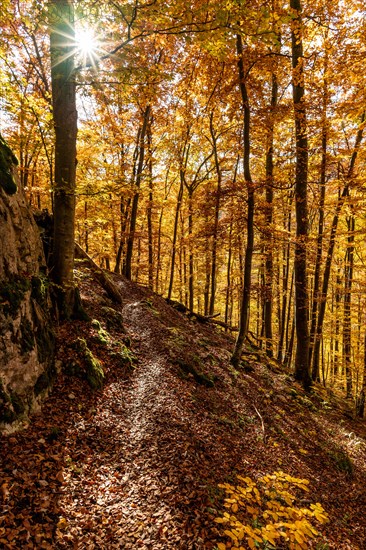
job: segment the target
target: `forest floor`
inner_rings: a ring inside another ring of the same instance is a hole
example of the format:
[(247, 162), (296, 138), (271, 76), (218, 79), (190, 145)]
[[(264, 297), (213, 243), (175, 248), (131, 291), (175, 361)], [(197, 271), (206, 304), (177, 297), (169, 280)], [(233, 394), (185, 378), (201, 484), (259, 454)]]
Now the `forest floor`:
[[(316, 527), (322, 535), (318, 540), (304, 544), (302, 548), (366, 550), (366, 422), (353, 419), (347, 403), (319, 386), (308, 396), (281, 367), (248, 350), (243, 367), (235, 371), (229, 362), (232, 338), (213, 326), (200, 323), (178, 312), (160, 297), (117, 276), (113, 277), (123, 297), (123, 307), (114, 304), (86, 267), (78, 267), (77, 274), (86, 311), (101, 323), (80, 322), (64, 323), (58, 327), (57, 365), (60, 373), (51, 393), (28, 426), (16, 433), (1, 436), (0, 549), (77, 549), (214, 550), (219, 543), (231, 546), (215, 518), (223, 513), (223, 491), (217, 484), (226, 482), (235, 483), (237, 474), (257, 480), (259, 476), (281, 470), (293, 476), (308, 479), (310, 490), (300, 503), (303, 507), (319, 501), (329, 516), (330, 522)], [(92, 353), (101, 361), (105, 375), (103, 388), (93, 391), (81, 377), (73, 375), (80, 360), (75, 344), (78, 338), (84, 339)], [(124, 343), (130, 345), (130, 353), (121, 360)], [(123, 315), (123, 329), (118, 318), (109, 307)]]

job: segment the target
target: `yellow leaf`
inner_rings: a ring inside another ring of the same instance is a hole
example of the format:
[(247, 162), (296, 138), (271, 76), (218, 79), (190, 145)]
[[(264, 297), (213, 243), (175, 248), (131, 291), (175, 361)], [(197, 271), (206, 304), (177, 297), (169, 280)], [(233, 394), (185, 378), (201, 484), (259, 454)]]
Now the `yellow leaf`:
[(238, 504), (235, 502), (232, 506), (232, 510), (235, 514), (238, 510)]
[(247, 540), (249, 547), (253, 550), (255, 549), (255, 544), (253, 539), (252, 538), (248, 538)]
[(62, 530), (66, 528), (68, 524), (67, 525), (67, 520), (65, 518), (61, 517), (57, 524), (57, 528)]
[(300, 450), (299, 448), (299, 452), (302, 454), (307, 455), (308, 454), (308, 450), (307, 452), (306, 450), (301, 448)]
[(217, 544), (218, 550), (226, 550), (226, 545), (223, 543), (219, 543)]
[(295, 537), (298, 543), (301, 544), (304, 542), (304, 541), (302, 537), (298, 531), (295, 532)]
[(237, 540), (238, 540), (236, 535), (231, 531), (227, 530), (225, 530), (224, 533), (228, 536), (235, 542), (237, 542)]

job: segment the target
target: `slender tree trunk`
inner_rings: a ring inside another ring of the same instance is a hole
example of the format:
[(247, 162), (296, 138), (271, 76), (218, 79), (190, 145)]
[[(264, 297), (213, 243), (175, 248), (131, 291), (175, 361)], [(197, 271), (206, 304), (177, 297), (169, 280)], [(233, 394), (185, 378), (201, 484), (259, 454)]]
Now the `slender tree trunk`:
[(88, 203), (86, 200), (84, 203), (84, 248), (86, 253), (89, 254), (89, 232), (88, 213)]
[[(204, 296), (204, 314), (205, 316), (209, 315), (209, 308), (210, 286), (211, 268), (210, 261), (210, 257), (209, 250), (206, 250), (205, 257), (205, 275)], [(208, 222), (206, 225), (207, 225), (208, 228)]]
[(180, 211), (182, 203), (184, 184), (183, 174), (181, 172), (180, 179), (180, 186), (178, 192), (174, 223), (173, 236), (172, 248), (171, 259), (170, 278), (168, 292), (168, 299), (170, 300), (172, 296), (173, 286), (174, 280), (175, 266), (176, 250), (178, 231), (178, 227)]
[(309, 346), (309, 366), (312, 367), (312, 378), (314, 381), (319, 380), (319, 363), (313, 362), (313, 352), (315, 344), (316, 334), (316, 329), (318, 314), (320, 295), (320, 275), (322, 259), (323, 245), (324, 219), (325, 190), (326, 182), (327, 152), (327, 133), (328, 135), (327, 120), (328, 88), (327, 78), (324, 78), (323, 92), (322, 127), (321, 165), (320, 170), (319, 197), (319, 209), (318, 230), (316, 256), (315, 264), (313, 296), (311, 315), (310, 341)]
[(232, 230), (233, 224), (231, 218), (230, 222), (229, 235), (228, 249), (227, 266), (227, 272), (226, 276), (227, 284), (226, 288), (225, 309), (225, 324), (228, 325), (229, 323), (229, 312), (230, 304), (229, 304), (231, 293), (231, 286), (232, 288), (231, 279), (232, 255)]
[(145, 150), (145, 138), (150, 117), (151, 110), (151, 106), (147, 105), (144, 112), (140, 138), (138, 162), (135, 184), (135, 192), (132, 201), (131, 216), (130, 221), (129, 234), (127, 239), (126, 258), (124, 273), (127, 279), (131, 279), (132, 273), (132, 259), (134, 242), (139, 198), (144, 162)]
[(344, 361), (346, 378), (346, 398), (352, 398), (352, 388), (353, 384), (352, 379), (352, 359), (351, 355), (352, 351), (352, 336), (351, 313), (351, 295), (353, 274), (354, 252), (354, 240), (355, 220), (353, 214), (347, 217), (347, 226), (348, 230), (347, 245), (347, 249), (345, 263), (344, 302), (343, 336)]
[(335, 380), (338, 376), (339, 368), (339, 344), (340, 324), (339, 313), (341, 305), (341, 276), (339, 270), (336, 279), (335, 304), (335, 323), (334, 346), (334, 351), (333, 372), (333, 376)]
[(188, 282), (189, 304), (189, 308), (192, 312), (194, 309), (194, 264), (193, 241), (193, 189), (191, 185), (188, 188), (188, 241), (189, 245), (188, 260)]
[(271, 102), (267, 141), (266, 164), (266, 196), (265, 221), (267, 230), (265, 264), (264, 287), (264, 309), (263, 313), (264, 319), (264, 332), (266, 347), (266, 352), (269, 357), (273, 356), (272, 312), (273, 300), (273, 240), (272, 233), (273, 211), (273, 156), (274, 134), (274, 115), (277, 104), (278, 92), (278, 84), (276, 75), (272, 72), (272, 85)]
[(243, 160), (244, 176), (246, 184), (248, 200), (247, 205), (247, 240), (244, 264), (244, 281), (240, 312), (239, 330), (233, 353), (231, 359), (231, 363), (236, 367), (239, 365), (242, 351), (249, 324), (249, 311), (251, 287), (252, 258), (253, 254), (254, 244), (254, 187), (251, 176), (250, 167), (250, 111), (249, 100), (245, 80), (245, 75), (243, 57), (243, 47), (241, 35), (237, 35), (236, 40), (238, 60), (238, 66), (239, 84), (244, 112), (243, 151)]
[(152, 120), (150, 120), (147, 131), (148, 155), (148, 168), (149, 190), (149, 199), (147, 209), (148, 242), (148, 285), (151, 290), (154, 286), (154, 270), (153, 237), (153, 175), (152, 152), (152, 133), (151, 128)]
[(303, 64), (302, 25), (302, 12), (300, 0), (289, 0), (293, 15), (291, 34), (292, 38), (292, 60), (293, 74), (292, 78), (296, 144), (295, 204), (296, 218), (296, 237), (294, 267), (295, 271), (296, 334), (297, 338), (295, 368), (295, 379), (302, 382), (305, 389), (309, 389), (311, 385), (311, 379), (309, 369), (309, 334), (308, 321), (309, 313), (307, 279), (307, 253), (308, 223), (307, 197), (308, 159), (308, 146), (306, 120), (305, 94)]
[(210, 132), (214, 155), (214, 160), (217, 179), (217, 184), (215, 201), (214, 224), (212, 236), (212, 247), (211, 270), (211, 288), (209, 308), (209, 316), (214, 314), (216, 291), (217, 252), (217, 245), (219, 221), (220, 202), (221, 198), (222, 176), (217, 147), (217, 138), (213, 124), (213, 110), (210, 117)]
[[(294, 275), (294, 271), (291, 277), (291, 281), (290, 288), (288, 296), (288, 306), (286, 310), (284, 320), (285, 318), (285, 344), (286, 348), (284, 361), (284, 365), (288, 367), (289, 361), (287, 358), (292, 356), (292, 351), (294, 340), (294, 329), (296, 324), (293, 320), (293, 297)], [(292, 324), (291, 335), (290, 330), (291, 320)], [(291, 353), (289, 353), (289, 349), (291, 346)]]
[(163, 213), (163, 209), (162, 209), (159, 216), (158, 230), (157, 234), (156, 255), (156, 264), (155, 287), (155, 292), (159, 294), (160, 287), (159, 280), (160, 282), (161, 264), (161, 241), (162, 225)]
[[(290, 243), (288, 243), (283, 252), (282, 279), (282, 304), (281, 311), (279, 316), (280, 324), (279, 344), (278, 347), (277, 358), (280, 363), (283, 359), (283, 355), (286, 327), (286, 316), (288, 312), (287, 303), (291, 301), (291, 297), (292, 289), (289, 296), (289, 288), (288, 290), (290, 267)], [(291, 223), (292, 217), (291, 212), (292, 198), (290, 195), (289, 210), (287, 216), (287, 223), (284, 219), (284, 227), (290, 236), (291, 232)]]
[(53, 250), (51, 275), (56, 284), (59, 312), (62, 317), (69, 318), (73, 312), (75, 303), (75, 293), (73, 271), (74, 264), (75, 218), (76, 160), (77, 121), (75, 71), (73, 49), (74, 15), (73, 2), (66, 0), (53, 0), (48, 3), (50, 19), (51, 72), (53, 115), (55, 131), (55, 158), (53, 204), (54, 220), (54, 227)]

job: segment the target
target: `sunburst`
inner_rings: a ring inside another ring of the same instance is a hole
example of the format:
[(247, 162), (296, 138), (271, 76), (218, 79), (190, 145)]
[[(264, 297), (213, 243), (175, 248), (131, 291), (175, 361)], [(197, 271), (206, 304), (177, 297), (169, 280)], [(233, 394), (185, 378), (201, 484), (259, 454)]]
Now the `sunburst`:
[(93, 28), (87, 27), (79, 29), (75, 29), (75, 55), (80, 58), (82, 66), (91, 66), (95, 67), (99, 60), (102, 49), (100, 41)]

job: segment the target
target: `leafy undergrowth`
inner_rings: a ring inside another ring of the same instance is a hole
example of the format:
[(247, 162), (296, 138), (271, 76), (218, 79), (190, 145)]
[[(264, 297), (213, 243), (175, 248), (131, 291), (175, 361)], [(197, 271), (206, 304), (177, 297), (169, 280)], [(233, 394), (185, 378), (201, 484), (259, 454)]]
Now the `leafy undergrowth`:
[[(335, 399), (319, 386), (310, 397), (276, 363), (263, 361), (256, 355), (246, 355), (245, 369), (235, 370), (228, 364), (233, 340), (215, 328), (190, 320), (167, 304), (162, 298), (119, 277), (115, 277), (124, 301), (122, 307), (114, 305), (86, 268), (79, 268), (77, 273), (85, 307), (93, 321), (66, 323), (59, 326), (57, 364), (60, 374), (51, 394), (29, 426), (17, 433), (1, 436), (0, 548), (9, 549), (163, 549), (200, 550), (230, 547), (230, 541), (214, 518), (222, 516), (226, 487), (236, 484), (237, 474), (259, 485), (266, 475), (281, 471), (292, 478), (308, 479), (308, 491), (299, 497), (299, 508), (312, 510), (311, 504), (319, 503), (329, 517), (329, 523), (315, 526), (320, 536), (307, 538), (307, 548), (328, 549), (366, 549), (365, 485), (366, 481), (365, 423), (351, 419), (343, 401)], [(261, 530), (254, 517), (251, 528)]]

